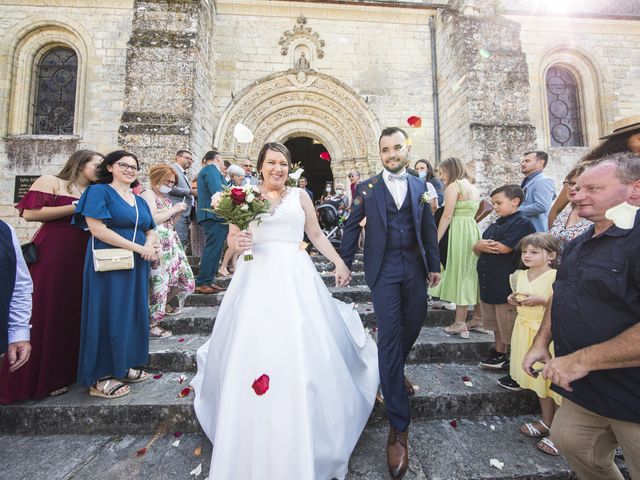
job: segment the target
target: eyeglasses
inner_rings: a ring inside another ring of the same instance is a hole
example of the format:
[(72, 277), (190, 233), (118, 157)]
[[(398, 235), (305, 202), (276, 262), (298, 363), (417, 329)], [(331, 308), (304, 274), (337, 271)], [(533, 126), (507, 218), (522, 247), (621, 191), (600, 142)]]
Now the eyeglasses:
[(190, 161), (194, 161), (193, 160), (191, 156), (181, 155), (178, 157), (184, 158)]
[(116, 164), (120, 169), (124, 170), (128, 170), (132, 172), (137, 172), (139, 171), (139, 167), (135, 165), (131, 165), (126, 163), (127, 162), (116, 162)]

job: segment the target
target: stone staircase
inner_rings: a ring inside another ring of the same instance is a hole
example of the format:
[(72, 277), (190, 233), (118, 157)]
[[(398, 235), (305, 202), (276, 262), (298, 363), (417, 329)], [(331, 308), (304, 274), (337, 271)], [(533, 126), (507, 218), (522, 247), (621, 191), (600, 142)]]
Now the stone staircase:
[[(166, 318), (163, 326), (175, 332), (171, 338), (151, 340), (149, 370), (155, 373), (154, 379), (132, 386), (132, 393), (120, 399), (107, 400), (89, 396), (85, 389), (74, 385), (66, 395), (0, 407), (0, 458), (4, 458), (2, 478), (25, 479), (160, 479), (195, 478), (189, 474), (201, 464), (202, 472), (197, 478), (206, 479), (212, 447), (202, 432), (193, 411), (193, 394), (179, 396), (195, 372), (195, 353), (210, 334), (224, 292), (216, 295), (191, 295), (180, 315)], [(493, 336), (472, 332), (468, 341), (445, 334), (441, 327), (453, 322), (453, 311), (430, 311), (423, 322), (423, 328), (410, 356), (406, 374), (420, 388), (411, 400), (413, 418), (410, 431), (411, 467), (405, 479), (564, 479), (575, 478), (564, 460), (545, 455), (534, 447), (535, 441), (521, 435), (517, 430), (523, 422), (536, 418), (537, 400), (531, 392), (510, 392), (499, 387), (495, 382), (501, 374), (481, 370), (476, 364), (490, 351)], [(380, 480), (388, 478), (384, 452), (387, 429), (383, 406), (377, 404), (352, 457), (348, 480)], [(335, 282), (328, 272), (334, 267), (322, 257), (312, 257), (322, 278), (336, 299), (355, 303), (366, 326), (375, 327), (375, 314), (370, 303), (370, 293), (364, 282), (360, 255), (356, 259), (352, 284), (346, 288), (330, 287)], [(490, 458), (504, 462), (503, 470), (490, 466)], [(473, 387), (466, 386), (462, 379), (469, 376)], [(171, 445), (181, 433), (179, 446)], [(146, 447), (146, 453), (138, 456), (137, 451)]]

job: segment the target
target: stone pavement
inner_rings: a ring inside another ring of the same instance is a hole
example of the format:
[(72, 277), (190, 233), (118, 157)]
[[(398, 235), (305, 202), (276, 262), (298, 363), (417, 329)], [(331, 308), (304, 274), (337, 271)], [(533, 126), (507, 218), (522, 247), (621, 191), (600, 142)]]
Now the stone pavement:
[[(173, 337), (151, 341), (149, 369), (158, 377), (132, 386), (132, 393), (120, 399), (109, 401), (87, 395), (86, 389), (75, 386), (64, 396), (0, 407), (0, 457), (3, 465), (0, 478), (23, 479), (206, 479), (212, 447), (198, 425), (192, 406), (193, 393), (181, 398), (179, 394), (195, 372), (195, 353), (211, 331), (222, 295), (192, 295), (182, 314), (165, 319), (164, 326), (173, 330)], [(493, 336), (472, 332), (469, 340), (448, 336), (441, 328), (453, 321), (453, 312), (432, 311), (426, 316), (421, 334), (410, 356), (406, 375), (421, 388), (411, 400), (413, 419), (410, 432), (411, 466), (407, 480), (430, 479), (564, 479), (575, 478), (564, 460), (546, 455), (534, 448), (535, 440), (524, 437), (517, 431), (521, 424), (536, 418), (538, 407), (535, 396), (530, 392), (511, 393), (495, 383), (501, 374), (482, 370), (476, 365), (491, 349)], [(382, 406), (377, 404), (350, 462), (349, 480), (382, 480), (388, 478), (384, 451), (387, 427)], [(366, 326), (375, 327), (375, 315), (370, 303), (370, 292), (364, 284), (361, 260), (358, 256), (352, 286), (345, 288), (329, 287), (335, 298), (355, 302)], [(321, 257), (314, 257), (314, 261), (327, 286), (333, 284), (333, 277), (327, 272), (333, 267)], [(490, 465), (490, 458), (505, 463), (502, 471)], [(189, 474), (200, 465), (203, 471), (198, 477)], [(177, 431), (181, 434), (179, 446), (172, 446)], [(470, 376), (473, 387), (465, 386), (463, 379)], [(147, 453), (138, 457), (137, 451), (145, 447)]]

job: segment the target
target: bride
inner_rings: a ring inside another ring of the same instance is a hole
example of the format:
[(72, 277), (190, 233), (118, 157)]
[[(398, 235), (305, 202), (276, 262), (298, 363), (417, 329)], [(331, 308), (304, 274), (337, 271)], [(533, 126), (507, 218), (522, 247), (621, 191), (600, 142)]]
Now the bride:
[(349, 458), (373, 408), (378, 384), (377, 350), (372, 338), (366, 333), (354, 307), (334, 300), (316, 271), (309, 256), (300, 246), (304, 231), (318, 250), (336, 266), (336, 284), (341, 287), (349, 283), (350, 273), (319, 227), (311, 200), (303, 189), (286, 187), (291, 160), (289, 150), (281, 143), (267, 143), (259, 153), (257, 168), (262, 178), (261, 192), (272, 203), (272, 212), (237, 237), (237, 246), (241, 251), (252, 247), (254, 260), (240, 261), (219, 310), (211, 337), (197, 352), (198, 371), (191, 383), (196, 393), (195, 410), (200, 423), (214, 446), (209, 479), (320, 480), (343, 479), (347, 473)]

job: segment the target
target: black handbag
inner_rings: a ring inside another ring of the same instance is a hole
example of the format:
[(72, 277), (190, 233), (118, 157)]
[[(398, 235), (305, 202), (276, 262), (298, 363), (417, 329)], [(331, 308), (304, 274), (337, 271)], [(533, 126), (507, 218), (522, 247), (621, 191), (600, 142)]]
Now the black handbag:
[(37, 261), (37, 248), (35, 243), (32, 241), (21, 245), (22, 254), (27, 265), (35, 264)]
[[(446, 268), (448, 252), (448, 227), (438, 245), (439, 251), (440, 259), (442, 266)], [(442, 215), (444, 211), (444, 206), (438, 208), (434, 214), (435, 223), (437, 228), (440, 222)]]

